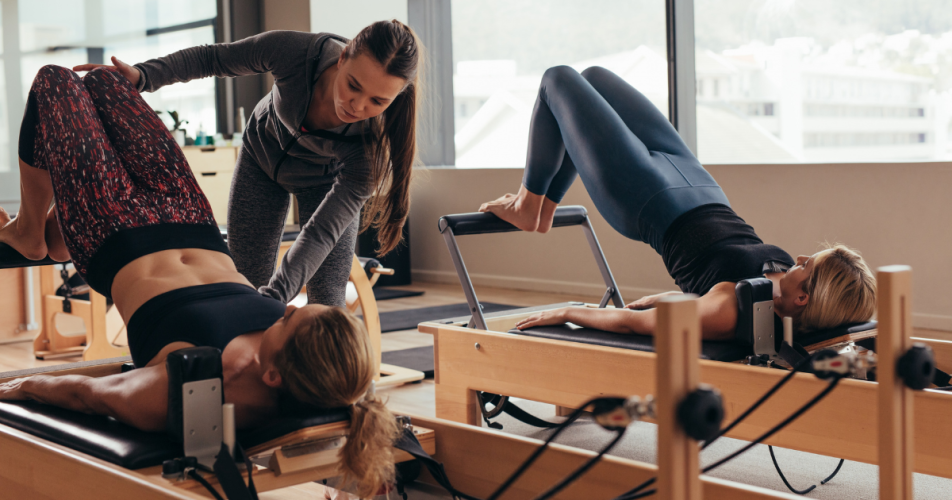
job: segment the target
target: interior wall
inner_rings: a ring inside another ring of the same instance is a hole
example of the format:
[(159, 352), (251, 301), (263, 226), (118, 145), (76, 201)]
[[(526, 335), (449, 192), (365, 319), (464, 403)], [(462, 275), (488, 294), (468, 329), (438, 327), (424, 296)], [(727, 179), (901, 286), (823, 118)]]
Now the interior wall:
[[(707, 167), (726, 192), (736, 212), (753, 226), (764, 241), (780, 246), (794, 256), (815, 253), (823, 242), (843, 243), (860, 250), (872, 268), (898, 263), (913, 267), (915, 327), (952, 330), (952, 300), (947, 284), (952, 282), (952, 222), (952, 197), (948, 195), (952, 180), (952, 163), (878, 163), (854, 164), (714, 165)], [(478, 291), (480, 285), (600, 296), (605, 290), (580, 227), (555, 229), (547, 234), (510, 233), (462, 237), (458, 239), (463, 258)], [(411, 252), (414, 280), (459, 283), (437, 225), (440, 215), (476, 211), (481, 203), (518, 189), (523, 173), (522, 169), (466, 169), (436, 168), (419, 170), (413, 183), (411, 219)], [(575, 182), (562, 203), (587, 206), (594, 228), (626, 302), (650, 293), (676, 289), (659, 256), (646, 244), (626, 239), (614, 231), (597, 212), (581, 182)]]

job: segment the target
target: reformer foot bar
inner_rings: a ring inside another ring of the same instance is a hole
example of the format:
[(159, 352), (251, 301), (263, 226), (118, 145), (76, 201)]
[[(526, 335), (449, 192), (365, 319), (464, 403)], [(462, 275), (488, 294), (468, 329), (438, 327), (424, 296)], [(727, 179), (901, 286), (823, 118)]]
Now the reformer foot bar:
[[(436, 407), (438, 417), (478, 426), (481, 416), (477, 392), (504, 395), (553, 404), (558, 407), (576, 408), (592, 394), (642, 394), (654, 392), (656, 356), (649, 343), (642, 351), (595, 344), (583, 334), (572, 340), (536, 338), (511, 331), (518, 321), (538, 311), (569, 304), (560, 304), (482, 315), (485, 329), (466, 328), (478, 321), (477, 316), (422, 323), (418, 330), (434, 335)], [(876, 383), (850, 379), (841, 381), (833, 395), (764, 443), (866, 463), (877, 463)], [(945, 417), (952, 411), (952, 393), (927, 389), (910, 396), (915, 402), (915, 472), (952, 478), (952, 428)], [(701, 380), (721, 389), (729, 419), (749, 406), (788, 372), (784, 371), (701, 359)], [(749, 441), (782, 416), (791, 412), (795, 402), (804, 400), (823, 387), (811, 374), (797, 373), (784, 389), (783, 398), (775, 398), (727, 435)], [(479, 312), (476, 298), (451, 231), (460, 226), (451, 220), (462, 217), (470, 225), (461, 232), (468, 234), (486, 234), (490, 228), (507, 226), (490, 213), (446, 217), (439, 222), (473, 312)], [(952, 371), (952, 342), (915, 338), (934, 350), (937, 369)]]

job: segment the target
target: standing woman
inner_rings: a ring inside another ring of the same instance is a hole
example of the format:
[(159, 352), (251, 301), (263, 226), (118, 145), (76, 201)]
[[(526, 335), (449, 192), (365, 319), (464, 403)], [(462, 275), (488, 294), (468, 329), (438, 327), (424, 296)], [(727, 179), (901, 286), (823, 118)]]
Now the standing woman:
[[(194, 47), (132, 66), (113, 58), (116, 68), (141, 91), (152, 92), (166, 85), (212, 76), (233, 77), (271, 72), (275, 80), (271, 92), (258, 103), (248, 122), (238, 156), (228, 206), (228, 244), (238, 270), (264, 295), (289, 303), (307, 283), (308, 302), (342, 307), (359, 227), (377, 227), (380, 255), (398, 246), (409, 209), (409, 186), (416, 149), (415, 135), (419, 84), (423, 62), (423, 48), (412, 29), (397, 20), (372, 23), (351, 40), (331, 34), (273, 30), (232, 43)], [(290, 201), (289, 193), (297, 196), (301, 232), (275, 273), (275, 264)], [(73, 70), (86, 71), (97, 65), (81, 65)], [(361, 208), (373, 195), (360, 223)]]

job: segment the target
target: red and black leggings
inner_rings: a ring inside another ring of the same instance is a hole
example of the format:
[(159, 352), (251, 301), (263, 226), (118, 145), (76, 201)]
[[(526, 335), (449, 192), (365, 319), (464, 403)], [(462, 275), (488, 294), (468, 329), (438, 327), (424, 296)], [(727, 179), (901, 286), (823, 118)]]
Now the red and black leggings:
[(227, 253), (208, 202), (198, 185), (180, 149), (163, 123), (127, 79), (111, 69), (99, 68), (81, 78), (71, 70), (56, 66), (45, 66), (38, 73), (31, 88), (20, 139), (20, 158), (31, 166), (49, 171), (53, 186), (57, 220), (73, 262), (79, 272), (95, 290), (110, 297), (112, 280), (122, 267), (137, 258), (162, 250), (177, 248), (203, 248)]

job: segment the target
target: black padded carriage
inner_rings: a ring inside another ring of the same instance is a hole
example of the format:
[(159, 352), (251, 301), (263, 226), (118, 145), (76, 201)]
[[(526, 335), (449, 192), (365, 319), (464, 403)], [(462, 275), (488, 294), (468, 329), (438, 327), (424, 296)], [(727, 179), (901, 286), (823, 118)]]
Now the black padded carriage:
[[(563, 325), (536, 327), (521, 331), (517, 329), (510, 330), (509, 333), (533, 337), (543, 338), (648, 352), (654, 352), (653, 335), (622, 334), (587, 328), (582, 328), (567, 324)], [(745, 360), (747, 356), (754, 354), (750, 343), (736, 340), (734, 341), (702, 341), (701, 358), (715, 361), (732, 362)], [(847, 335), (875, 329), (877, 322), (869, 322), (846, 325), (832, 329), (817, 331), (795, 339), (798, 344), (807, 347)]]
[[(160, 465), (166, 460), (182, 456), (183, 452), (182, 442), (174, 440), (167, 432), (148, 432), (139, 430), (106, 416), (92, 415), (30, 401), (0, 401), (0, 424), (4, 425), (129, 469), (137, 469)], [(348, 410), (341, 408), (327, 410), (287, 405), (281, 412), (283, 416), (259, 428), (238, 432), (236, 438), (245, 450), (302, 429), (349, 420)], [(107, 364), (100, 361), (94, 361), (56, 366), (53, 371)], [(3, 378), (47, 372), (36, 369), (0, 374)], [(130, 358), (115, 358), (107, 361), (114, 364)]]

